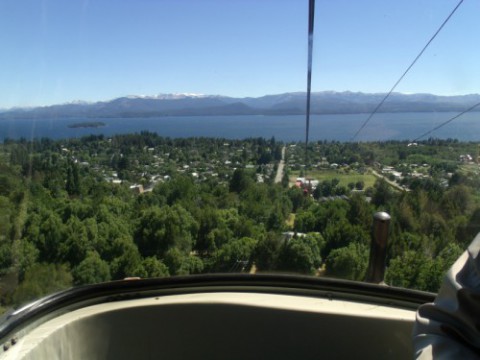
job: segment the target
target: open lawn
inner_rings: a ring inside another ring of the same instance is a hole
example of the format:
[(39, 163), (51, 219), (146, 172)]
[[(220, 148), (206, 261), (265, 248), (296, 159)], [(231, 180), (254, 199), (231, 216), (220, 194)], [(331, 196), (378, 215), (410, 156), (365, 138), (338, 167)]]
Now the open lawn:
[[(307, 176), (309, 178), (321, 181), (330, 180), (336, 178), (340, 181), (340, 186), (348, 186), (348, 184), (352, 182), (355, 183), (359, 181), (363, 181), (365, 185), (365, 188), (373, 186), (377, 178), (369, 172), (362, 174), (355, 171), (351, 171), (347, 173), (342, 170), (335, 170), (327, 169), (325, 170), (312, 170), (308, 171)], [(300, 171), (292, 171), (290, 174), (290, 185), (293, 185), (295, 182), (297, 177), (299, 177)]]

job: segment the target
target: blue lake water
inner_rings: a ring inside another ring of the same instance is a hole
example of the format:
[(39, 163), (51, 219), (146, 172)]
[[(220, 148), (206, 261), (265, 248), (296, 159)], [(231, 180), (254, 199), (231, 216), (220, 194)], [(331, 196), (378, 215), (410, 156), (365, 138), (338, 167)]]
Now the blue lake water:
[[(198, 116), (176, 117), (126, 118), (76, 118), (0, 120), (0, 142), (8, 137), (15, 139), (23, 137), (28, 139), (46, 137), (57, 139), (85, 136), (91, 134), (103, 134), (107, 136), (138, 132), (145, 130), (155, 132), (162, 136), (175, 137), (218, 137), (236, 139), (252, 137), (262, 137), (269, 138), (273, 136), (278, 140), (291, 141), (302, 141), (305, 137), (305, 116), (286, 115), (284, 116)], [(412, 140), (457, 114), (443, 111), (443, 113), (381, 113), (374, 116), (356, 139), (362, 141), (389, 140)], [(349, 141), (367, 117), (367, 114), (339, 114), (335, 115), (311, 115), (310, 140), (328, 140)], [(465, 141), (480, 141), (480, 111), (466, 114), (429, 136), (439, 138), (454, 138)], [(106, 124), (104, 128), (69, 128), (68, 125), (86, 121), (100, 121)]]

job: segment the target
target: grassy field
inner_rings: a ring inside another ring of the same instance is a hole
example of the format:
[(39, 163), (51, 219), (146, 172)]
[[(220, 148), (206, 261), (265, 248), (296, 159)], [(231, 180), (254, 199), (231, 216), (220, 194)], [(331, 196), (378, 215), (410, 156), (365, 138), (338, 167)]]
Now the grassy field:
[[(368, 172), (364, 174), (360, 174), (354, 171), (347, 173), (341, 170), (333, 170), (329, 169), (327, 170), (312, 170), (307, 173), (307, 178), (315, 179), (320, 181), (329, 180), (336, 178), (340, 181), (340, 186), (346, 186), (351, 182), (355, 183), (359, 181), (363, 181), (365, 185), (365, 188), (373, 186), (376, 180), (375, 176)], [(297, 177), (299, 177), (300, 171), (292, 171), (290, 174), (290, 184), (293, 185)]]

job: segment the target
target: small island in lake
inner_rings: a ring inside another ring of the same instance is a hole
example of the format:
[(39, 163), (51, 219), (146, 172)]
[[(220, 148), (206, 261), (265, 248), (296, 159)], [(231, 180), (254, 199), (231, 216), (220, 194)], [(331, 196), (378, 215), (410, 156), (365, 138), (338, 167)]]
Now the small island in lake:
[(68, 125), (69, 128), (95, 128), (102, 127), (106, 126), (106, 124), (102, 122), (79, 122), (81, 123), (76, 123)]

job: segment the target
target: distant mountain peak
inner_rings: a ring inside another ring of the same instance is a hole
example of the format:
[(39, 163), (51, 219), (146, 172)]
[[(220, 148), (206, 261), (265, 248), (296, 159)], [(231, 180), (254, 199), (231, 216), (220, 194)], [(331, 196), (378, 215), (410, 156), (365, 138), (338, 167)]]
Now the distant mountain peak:
[[(0, 111), (0, 118), (27, 118), (31, 117), (42, 118), (77, 117), (93, 118), (112, 117), (186, 116), (201, 115), (205, 116), (224, 115), (298, 115), (305, 114), (306, 104), (306, 92), (291, 92), (287, 93), (257, 97), (234, 98), (225, 96), (190, 93), (160, 93), (156, 95), (130, 95), (110, 100), (91, 103), (80, 101), (74, 101), (64, 104), (32, 108), (20, 108)], [(439, 96), (431, 94), (416, 94), (392, 93), (388, 100), (383, 104), (378, 112), (430, 112), (463, 111), (480, 101), (480, 95), (476, 94), (452, 96)], [(369, 93), (346, 91), (322, 91), (312, 92), (311, 103), (311, 114), (343, 114), (366, 113), (372, 112), (386, 93)]]
[(212, 95), (192, 93), (158, 93), (160, 94), (152, 95), (130, 95), (126, 96), (126, 98), (133, 99), (147, 99), (168, 100), (184, 99), (199, 98), (213, 98), (222, 97), (219, 95)]
[(93, 104), (94, 102), (82, 100), (73, 100), (71, 101), (66, 102), (62, 105), (86, 105)]

